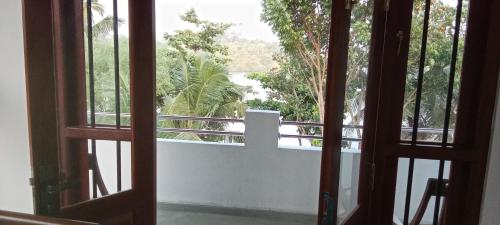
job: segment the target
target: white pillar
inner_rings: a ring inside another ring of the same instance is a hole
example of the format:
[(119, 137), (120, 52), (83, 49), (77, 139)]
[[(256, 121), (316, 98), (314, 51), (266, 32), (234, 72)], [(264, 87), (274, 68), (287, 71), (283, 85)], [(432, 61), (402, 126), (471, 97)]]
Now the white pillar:
[(280, 123), (279, 119), (280, 115), (279, 111), (254, 110), (247, 110), (245, 118), (245, 144), (248, 148), (253, 149), (260, 151), (265, 151), (271, 149), (276, 149), (278, 145), (279, 129)]

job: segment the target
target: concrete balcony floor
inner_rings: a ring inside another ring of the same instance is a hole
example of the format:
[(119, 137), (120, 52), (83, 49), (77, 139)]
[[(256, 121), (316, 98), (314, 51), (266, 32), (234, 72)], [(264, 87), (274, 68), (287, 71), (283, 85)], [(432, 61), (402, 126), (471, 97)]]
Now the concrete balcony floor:
[(159, 203), (158, 208), (158, 220), (157, 225), (314, 225), (316, 222), (316, 217), (312, 215), (284, 213), (259, 210), (255, 210), (239, 209), (205, 206), (182, 205)]

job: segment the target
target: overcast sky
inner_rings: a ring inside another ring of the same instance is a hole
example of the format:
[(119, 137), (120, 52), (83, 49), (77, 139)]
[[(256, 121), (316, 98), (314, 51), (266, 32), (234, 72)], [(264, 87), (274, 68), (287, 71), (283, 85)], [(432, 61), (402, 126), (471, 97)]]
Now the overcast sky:
[[(215, 22), (225, 22), (235, 24), (228, 32), (235, 33), (244, 38), (251, 39), (257, 39), (272, 42), (278, 42), (277, 38), (266, 23), (261, 22), (260, 17), (262, 9), (261, 4), (261, 0), (156, 0), (156, 31), (158, 40), (163, 37), (163, 33), (167, 32), (172, 33), (176, 30), (182, 29), (191, 28), (188, 24), (180, 20), (179, 16), (188, 10), (193, 8), (197, 11), (198, 15), (201, 19), (206, 19)], [(118, 13), (120, 18), (128, 19), (127, 12), (127, 5), (122, 3), (126, 1), (118, 1), (119, 7)], [(108, 14), (112, 14), (112, 0), (99, 0), (105, 7)], [(120, 26), (120, 34), (128, 36), (128, 25)]]
[[(200, 18), (216, 22), (223, 22), (232, 23), (235, 25), (228, 31), (237, 34), (244, 38), (251, 39), (257, 39), (272, 42), (277, 42), (278, 40), (266, 23), (261, 22), (260, 17), (262, 9), (261, 4), (261, 0), (156, 0), (156, 31), (158, 40), (162, 40), (164, 32), (172, 33), (176, 30), (190, 28), (190, 26), (179, 19), (180, 15), (192, 8), (196, 10)], [(126, 1), (118, 1), (119, 7), (119, 17), (128, 20), (128, 11)], [(104, 5), (108, 14), (112, 14), (112, 0), (99, 0)], [(120, 34), (128, 36), (128, 24), (120, 26)], [(452, 6), (456, 5), (457, 0), (440, 0), (445, 3)]]

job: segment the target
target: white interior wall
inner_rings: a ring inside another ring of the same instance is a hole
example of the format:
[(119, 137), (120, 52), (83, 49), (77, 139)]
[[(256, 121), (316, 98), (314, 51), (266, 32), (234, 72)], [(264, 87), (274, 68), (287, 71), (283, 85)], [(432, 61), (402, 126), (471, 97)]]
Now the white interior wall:
[(493, 130), (489, 160), (486, 178), (486, 183), (485, 192), (483, 198), (483, 202), (481, 218), (481, 225), (500, 225), (500, 219), (499, 215), (500, 209), (500, 100), (498, 92), (497, 94), (497, 102), (495, 116), (493, 126)]
[(32, 212), (33, 208), (31, 188), (29, 184), (29, 179), (31, 174), (30, 167), (27, 110), (25, 84), (23, 46), (21, 1), (17, 0), (0, 0), (0, 209), (23, 212)]

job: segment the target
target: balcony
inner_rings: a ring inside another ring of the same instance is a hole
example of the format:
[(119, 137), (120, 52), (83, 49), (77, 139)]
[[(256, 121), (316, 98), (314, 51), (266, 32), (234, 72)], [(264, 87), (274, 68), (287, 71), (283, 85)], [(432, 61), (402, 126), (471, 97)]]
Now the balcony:
[[(202, 131), (159, 128), (159, 132), (192, 132), (200, 134), (216, 134), (228, 136), (244, 136), (244, 143), (225, 143), (164, 139), (157, 139), (157, 192), (159, 212), (159, 224), (195, 224), (199, 225), (210, 224), (211, 218), (215, 221), (220, 221), (223, 216), (234, 225), (241, 224), (268, 224), (314, 224), (318, 205), (321, 153), (320, 147), (286, 145), (289, 141), (282, 140), (302, 137), (305, 141), (319, 137), (314, 136), (302, 136), (294, 134), (280, 134), (280, 126), (293, 125), (293, 123), (280, 122), (280, 112), (248, 110), (244, 120), (210, 119), (222, 122), (241, 123), (244, 127), (244, 132), (234, 131)], [(342, 157), (338, 216), (345, 217), (356, 204), (360, 162), (359, 138), (345, 138), (350, 144), (342, 150)], [(116, 191), (116, 161), (114, 157), (115, 142), (97, 141), (98, 161), (104, 182), (110, 192)], [(424, 160), (415, 162), (422, 169), (415, 174), (411, 205), (412, 213), (416, 210), (424, 192), (427, 180), (435, 175), (438, 168), (436, 164)], [(406, 186), (406, 177), (398, 177), (396, 199), (395, 224), (399, 224), (399, 218), (403, 218), (403, 208)], [(130, 154), (122, 154), (122, 189), (130, 188), (130, 160)], [(403, 160), (399, 163), (400, 176), (404, 175), (408, 167), (408, 162)], [(432, 224), (432, 216), (430, 212), (423, 217), (422, 224)], [(176, 119), (186, 120), (207, 119), (203, 118), (177, 117)], [(131, 149), (122, 143), (124, 152)], [(432, 205), (428, 210), (432, 212)]]

